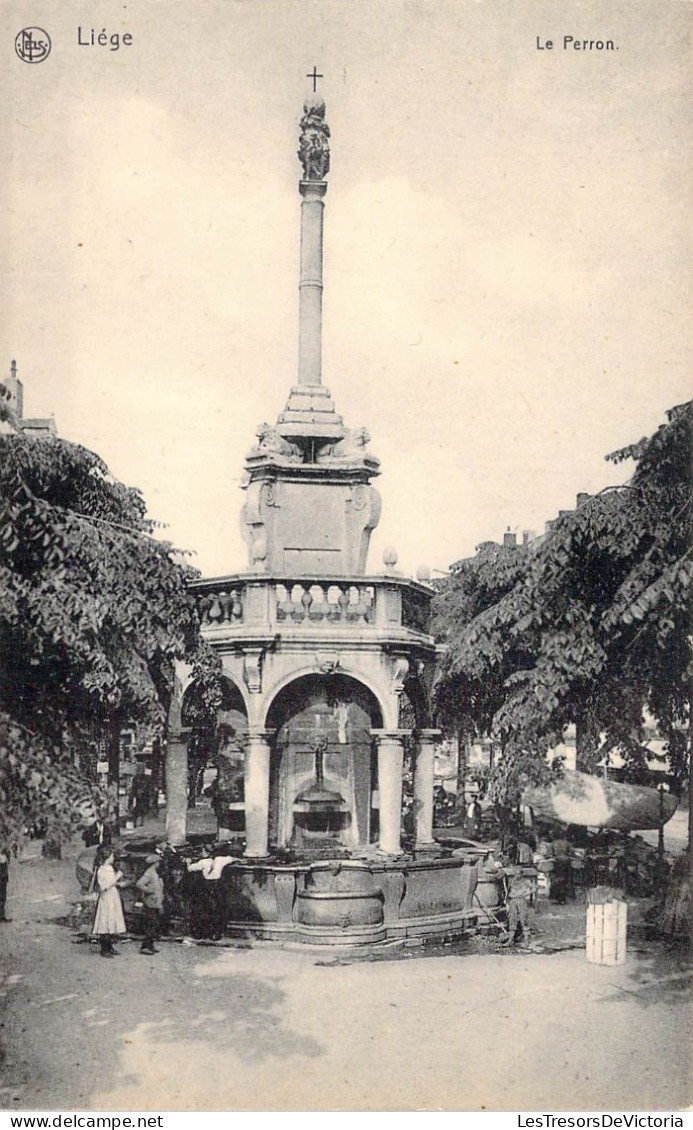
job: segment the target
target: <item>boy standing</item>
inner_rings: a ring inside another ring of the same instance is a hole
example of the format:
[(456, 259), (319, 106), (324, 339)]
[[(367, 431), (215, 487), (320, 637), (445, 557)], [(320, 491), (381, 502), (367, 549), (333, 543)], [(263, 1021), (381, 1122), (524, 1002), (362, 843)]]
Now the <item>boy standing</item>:
[(143, 931), (144, 935), (140, 950), (140, 954), (153, 955), (159, 952), (155, 947), (154, 943), (159, 938), (160, 922), (163, 908), (164, 886), (158, 868), (162, 860), (159, 855), (152, 854), (147, 856), (145, 861), (148, 866), (136, 884), (142, 895), (143, 907)]

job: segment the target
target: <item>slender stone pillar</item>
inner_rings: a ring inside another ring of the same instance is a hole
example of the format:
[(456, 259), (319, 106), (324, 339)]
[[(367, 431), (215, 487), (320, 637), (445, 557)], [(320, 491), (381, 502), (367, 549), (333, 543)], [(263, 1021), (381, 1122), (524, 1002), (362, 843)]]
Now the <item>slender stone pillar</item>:
[(298, 378), (299, 385), (321, 385), (322, 349), (323, 236), (324, 196), (327, 190), (327, 182), (323, 180), (301, 180), (298, 185), (302, 196), (301, 213), (301, 259), (300, 266), (299, 353)]
[(166, 834), (167, 842), (172, 845), (179, 845), (185, 843), (187, 832), (188, 771), (188, 757), (187, 734), (169, 732), (167, 740), (165, 759), (166, 821)]
[(322, 383), (322, 312), (324, 199), (328, 186), (326, 177), (329, 171), (329, 129), (325, 121), (325, 104), (322, 98), (314, 94), (306, 100), (301, 124), (298, 155), (303, 169), (303, 178), (298, 182), (301, 198), (301, 246), (300, 251), (298, 383), (293, 386), (285, 408), (277, 420), (282, 435), (291, 439), (301, 436), (323, 440), (344, 438), (344, 424), (336, 412), (330, 392)]
[(270, 738), (274, 735), (274, 730), (252, 729), (247, 734), (244, 767), (244, 784), (246, 841), (245, 856), (256, 858), (268, 855), (269, 837)]
[(415, 843), (418, 848), (435, 843), (433, 835), (433, 802), (435, 746), (441, 737), (441, 731), (433, 729), (422, 729), (415, 732), (414, 802), (415, 820)]
[(377, 740), (379, 800), (379, 818), (380, 822), (379, 841), (380, 850), (386, 853), (395, 855), (401, 853), (402, 782), (404, 753), (403, 740), (409, 731), (401, 730), (371, 730), (372, 736)]

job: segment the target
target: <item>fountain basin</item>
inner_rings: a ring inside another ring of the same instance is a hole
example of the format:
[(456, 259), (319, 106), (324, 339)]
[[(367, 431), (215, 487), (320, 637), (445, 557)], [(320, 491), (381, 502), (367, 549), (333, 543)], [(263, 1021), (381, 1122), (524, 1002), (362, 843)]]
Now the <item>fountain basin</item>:
[(233, 936), (291, 940), (316, 945), (355, 946), (408, 938), (441, 939), (461, 935), (475, 927), (478, 919), (486, 920), (486, 905), (498, 899), (490, 888), (485, 889), (484, 908), (474, 899), (479, 880), (479, 852), (464, 856), (417, 859), (409, 856), (378, 859), (338, 859), (296, 864), (238, 862), (225, 870), (223, 877), (228, 912), (226, 933)]
[[(395, 857), (375, 854), (362, 858), (297, 859), (293, 861), (241, 858), (224, 869), (218, 883), (226, 907), (226, 934), (231, 937), (322, 946), (362, 947), (411, 938), (442, 940), (462, 936), (478, 926), (493, 922), (503, 900), (497, 877), (483, 869), (488, 851), (481, 847), (457, 848), (453, 854), (435, 845), (417, 856), (410, 854)], [(145, 856), (155, 845), (150, 838), (117, 846), (119, 863), (128, 878), (134, 881), (146, 867)], [(186, 856), (185, 848), (167, 857), (169, 870), (165, 873), (174, 922), (181, 922), (182, 911), (170, 867), (176, 855)], [(134, 886), (123, 891), (128, 928), (138, 931), (139, 921)], [(78, 858), (77, 873), (83, 890), (88, 886), (93, 864), (93, 849), (88, 849)]]

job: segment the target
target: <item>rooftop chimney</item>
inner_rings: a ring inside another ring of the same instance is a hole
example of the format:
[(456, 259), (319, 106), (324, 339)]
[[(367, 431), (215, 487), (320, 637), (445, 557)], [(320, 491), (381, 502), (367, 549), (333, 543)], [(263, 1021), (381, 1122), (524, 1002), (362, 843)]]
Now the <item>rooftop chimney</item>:
[(10, 376), (6, 383), (6, 386), (9, 393), (9, 406), (19, 421), (23, 419), (23, 386), (21, 381), (17, 375), (17, 367), (16, 360), (12, 359), (10, 369)]

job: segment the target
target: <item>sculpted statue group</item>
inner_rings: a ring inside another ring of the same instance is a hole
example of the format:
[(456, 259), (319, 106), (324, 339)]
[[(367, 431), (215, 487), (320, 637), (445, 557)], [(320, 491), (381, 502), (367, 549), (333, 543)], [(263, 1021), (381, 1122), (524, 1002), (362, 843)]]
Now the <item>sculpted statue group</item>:
[[(346, 429), (343, 437), (335, 442), (325, 444), (317, 454), (315, 461), (319, 464), (336, 464), (342, 466), (360, 466), (366, 458), (377, 464), (378, 460), (367, 453), (366, 448), (371, 438), (367, 429), (362, 427)], [(252, 457), (273, 458), (276, 462), (300, 463), (304, 461), (304, 455), (299, 445), (284, 438), (277, 427), (263, 422), (256, 431), (258, 441), (249, 454)]]
[(316, 462), (321, 464), (326, 463), (337, 463), (343, 465), (357, 465), (362, 464), (367, 455), (366, 448), (371, 438), (367, 429), (363, 427), (359, 427), (352, 429), (346, 429), (344, 437), (340, 440), (323, 448), (317, 456)]
[(325, 102), (318, 96), (314, 96), (304, 102), (304, 112), (300, 125), (300, 135), (298, 155), (302, 165), (304, 180), (320, 181), (325, 179), (330, 167), (330, 154), (329, 143), (330, 131), (325, 119)]
[(300, 447), (282, 437), (277, 427), (264, 422), (255, 430), (259, 442), (251, 449), (250, 456), (260, 455), (266, 457), (271, 455), (278, 456), (289, 462), (303, 462), (303, 457)]

